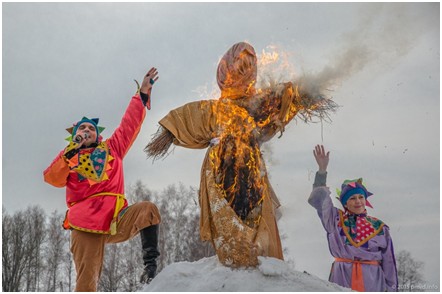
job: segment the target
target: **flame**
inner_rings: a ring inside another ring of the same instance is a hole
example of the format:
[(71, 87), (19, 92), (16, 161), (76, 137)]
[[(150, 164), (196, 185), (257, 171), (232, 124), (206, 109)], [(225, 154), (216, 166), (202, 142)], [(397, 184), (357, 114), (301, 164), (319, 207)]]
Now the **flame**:
[(278, 53), (279, 52), (272, 51), (274, 52), (267, 52), (263, 49), (258, 61), (258, 63), (259, 67), (274, 63), (278, 61), (280, 56)]
[(296, 72), (292, 62), (290, 61), (293, 53), (287, 50), (282, 47), (274, 45), (270, 45), (263, 49), (258, 58), (258, 70), (259, 68), (258, 80), (256, 84), (258, 89), (262, 88), (264, 89), (286, 81), (295, 79)]
[(248, 223), (247, 218), (250, 212), (261, 204), (264, 198), (266, 186), (264, 177), (265, 173), (265, 169), (256, 135), (257, 124), (254, 119), (245, 108), (238, 106), (233, 100), (227, 99), (222, 99), (217, 101), (213, 106), (212, 112), (216, 114), (219, 143), (215, 146), (213, 146), (209, 154), (214, 171), (215, 177), (215, 183), (222, 192), (229, 205), (233, 208), (239, 217), (248, 224), (254, 226), (253, 222), (259, 221), (259, 218), (253, 219)]
[(296, 94), (293, 89), (292, 84), (279, 85), (278, 91), (270, 89), (261, 89), (260, 93), (244, 99), (226, 99), (222, 98), (211, 105), (211, 111), (216, 117), (217, 132), (213, 135), (218, 139), (212, 141), (212, 146), (209, 152), (209, 156), (214, 172), (216, 185), (228, 203), (236, 213), (248, 226), (253, 227), (259, 224), (261, 203), (268, 195), (268, 190), (266, 178), (267, 174), (260, 148), (260, 141), (267, 131), (274, 134), (276, 129), (283, 130), (283, 125), (295, 116), (298, 110), (294, 105), (290, 104), (281, 112), (283, 98), (287, 101), (292, 101), (292, 96)]
[[(247, 226), (254, 227), (259, 224), (261, 203), (268, 195), (267, 179), (265, 165), (260, 149), (261, 142), (269, 139), (278, 131), (283, 132), (285, 125), (299, 113), (306, 121), (321, 111), (328, 112), (326, 100), (307, 92), (301, 87), (291, 82), (281, 83), (274, 81), (266, 85), (253, 80), (249, 84), (239, 88), (229, 88), (223, 89), (219, 99), (212, 104), (211, 112), (215, 115), (217, 128), (213, 137), (217, 140), (212, 140), (209, 156), (214, 173), (216, 186), (231, 207)], [(275, 47), (269, 46), (270, 51), (263, 50), (258, 59), (259, 72), (269, 75), (279, 73), (286, 79), (294, 76), (294, 70), (288, 59), (289, 54)], [(234, 83), (233, 76), (227, 75), (225, 84)]]

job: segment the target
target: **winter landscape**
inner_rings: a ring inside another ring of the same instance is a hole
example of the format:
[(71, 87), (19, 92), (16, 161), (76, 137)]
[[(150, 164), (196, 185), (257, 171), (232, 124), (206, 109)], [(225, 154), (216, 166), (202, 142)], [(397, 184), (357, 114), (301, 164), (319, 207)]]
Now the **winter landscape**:
[[(70, 232), (61, 228), (66, 209), (65, 191), (45, 184), (42, 173), (59, 151), (66, 147), (66, 128), (83, 116), (98, 117), (105, 130), (102, 136), (109, 137), (118, 125), (128, 101), (137, 89), (133, 79), (140, 80), (152, 65), (159, 69), (159, 78), (152, 93), (152, 109), (148, 111), (139, 135), (124, 159), (125, 193), (131, 204), (144, 199), (154, 202), (161, 211), (159, 273), (149, 286), (140, 285), (139, 278), (142, 270), (140, 241), (138, 237), (126, 243), (108, 246), (98, 290), (107, 292), (258, 291), (328, 292), (349, 291), (327, 281), (333, 260), (327, 244), (326, 235), (316, 212), (307, 202), (317, 167), (311, 151), (316, 144), (324, 144), (331, 152), (327, 183), (333, 193), (345, 179), (363, 177), (373, 195), (370, 200), (374, 207), (368, 213), (381, 219), (389, 226), (395, 249), (401, 291), (440, 291), (440, 3), (89, 3), (9, 3), (2, 4), (3, 32), (2, 157), (2, 292), (70, 292), (75, 288), (75, 269), (70, 251)], [(313, 76), (339, 107), (330, 117), (307, 124), (299, 118), (287, 127), (282, 137), (264, 145), (262, 150), (272, 186), (281, 203), (278, 213), (278, 224), (285, 262), (260, 256), (258, 268), (238, 270), (223, 267), (215, 257), (211, 245), (200, 241), (198, 193), (201, 167), (206, 150), (174, 148), (167, 158), (153, 162), (147, 159), (143, 149), (158, 129), (158, 121), (172, 109), (189, 102), (204, 99), (217, 99), (216, 68), (223, 53), (233, 44), (240, 41), (252, 43), (260, 59), (279, 57), (277, 71), (262, 71), (260, 79), (271, 73), (279, 80)]]

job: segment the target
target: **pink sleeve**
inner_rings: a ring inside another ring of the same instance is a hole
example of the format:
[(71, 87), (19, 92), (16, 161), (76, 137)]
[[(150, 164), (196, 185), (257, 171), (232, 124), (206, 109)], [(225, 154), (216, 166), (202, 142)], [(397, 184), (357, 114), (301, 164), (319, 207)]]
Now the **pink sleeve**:
[(126, 155), (132, 144), (136, 138), (141, 128), (141, 126), (146, 114), (146, 110), (138, 93), (134, 96), (133, 96), (125, 113), (119, 125), (112, 135), (108, 140), (108, 143), (114, 154), (122, 158)]

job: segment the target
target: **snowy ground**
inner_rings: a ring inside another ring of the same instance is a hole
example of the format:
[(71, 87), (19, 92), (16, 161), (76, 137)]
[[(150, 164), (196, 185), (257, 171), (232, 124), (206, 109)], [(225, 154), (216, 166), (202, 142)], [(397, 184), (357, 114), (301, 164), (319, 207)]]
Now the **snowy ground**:
[(269, 292), (281, 291), (302, 292), (325, 292), (350, 291), (350, 289), (344, 288), (309, 274), (293, 270), (289, 263), (273, 258), (259, 257), (259, 261), (260, 265), (254, 269), (231, 269), (222, 265), (218, 260), (216, 256), (208, 258), (204, 258), (195, 262), (185, 262), (173, 263), (160, 272), (156, 278), (148, 285), (140, 291), (147, 292), (216, 292), (252, 292), (256, 291)]

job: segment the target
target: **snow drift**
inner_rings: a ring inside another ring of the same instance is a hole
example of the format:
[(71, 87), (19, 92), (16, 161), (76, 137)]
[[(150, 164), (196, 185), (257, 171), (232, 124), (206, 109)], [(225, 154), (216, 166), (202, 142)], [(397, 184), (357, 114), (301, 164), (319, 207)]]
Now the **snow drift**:
[(273, 258), (259, 257), (259, 267), (252, 269), (233, 269), (223, 266), (218, 260), (216, 256), (205, 258), (195, 262), (182, 262), (174, 263), (164, 268), (152, 282), (144, 287), (141, 291), (146, 292), (217, 292), (248, 292), (261, 291), (265, 292), (286, 291), (304, 292), (308, 291), (323, 292), (351, 291), (350, 289), (344, 288), (307, 273), (293, 270), (289, 264), (283, 261)]

